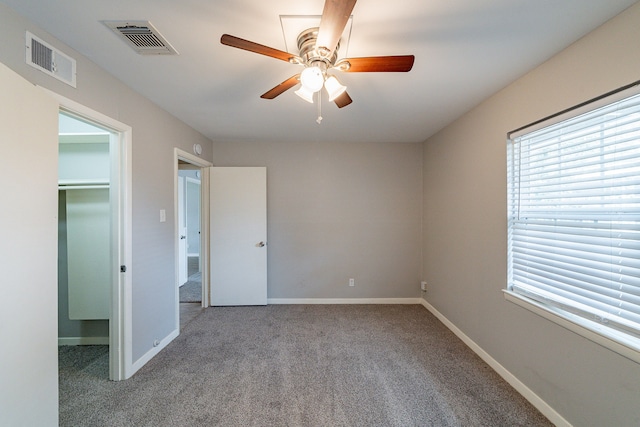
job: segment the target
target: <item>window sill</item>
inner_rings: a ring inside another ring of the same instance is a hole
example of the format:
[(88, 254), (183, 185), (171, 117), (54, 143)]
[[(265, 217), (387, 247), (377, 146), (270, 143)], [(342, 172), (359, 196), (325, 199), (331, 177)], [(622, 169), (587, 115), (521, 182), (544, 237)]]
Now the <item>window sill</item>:
[(523, 296), (508, 290), (503, 290), (504, 296), (506, 300), (513, 303), (561, 326), (617, 353), (622, 356), (640, 364), (640, 339), (625, 336), (596, 323), (569, 313), (546, 306)]

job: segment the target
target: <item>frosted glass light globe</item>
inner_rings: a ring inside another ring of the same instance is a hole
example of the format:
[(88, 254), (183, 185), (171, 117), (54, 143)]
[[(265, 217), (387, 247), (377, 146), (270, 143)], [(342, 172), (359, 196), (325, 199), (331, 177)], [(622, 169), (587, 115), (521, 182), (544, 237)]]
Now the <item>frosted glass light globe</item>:
[(342, 86), (335, 76), (329, 76), (325, 82), (325, 88), (329, 96), (328, 101), (331, 102), (335, 100), (339, 96), (343, 94), (346, 90), (346, 86)]
[(299, 89), (294, 92), (297, 95), (301, 98), (310, 103), (314, 103), (313, 97), (314, 93), (306, 90), (307, 89), (303, 86), (302, 85)]
[(324, 77), (322, 72), (319, 67), (314, 66), (305, 68), (302, 72), (300, 78), (302, 86), (308, 91), (314, 93), (319, 91), (323, 87), (324, 81)]

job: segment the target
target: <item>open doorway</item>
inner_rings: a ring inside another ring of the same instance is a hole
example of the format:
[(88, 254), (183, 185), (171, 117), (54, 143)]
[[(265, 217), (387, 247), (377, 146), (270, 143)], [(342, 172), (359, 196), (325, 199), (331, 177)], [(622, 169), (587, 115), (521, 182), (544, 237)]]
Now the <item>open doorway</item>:
[[(104, 365), (100, 372), (111, 380), (124, 380), (133, 374), (131, 351), (131, 215), (131, 127), (50, 91), (59, 102), (58, 198), (59, 202), (58, 258), (59, 276), (58, 336), (61, 350), (82, 349), (88, 346), (104, 346), (100, 351), (90, 351), (91, 355), (100, 355)], [(79, 360), (71, 354), (70, 366)], [(60, 358), (60, 369), (64, 361)]]
[(200, 250), (201, 244), (200, 240), (201, 232), (200, 228), (201, 192), (201, 171), (190, 164), (181, 162), (179, 166), (178, 177), (178, 212), (179, 242), (178, 261), (179, 279), (178, 283), (180, 300), (180, 304), (189, 304), (202, 303), (202, 279)]
[(209, 162), (176, 148), (175, 155), (175, 181), (176, 185), (175, 200), (176, 222), (176, 286), (178, 306), (176, 311), (180, 330), (201, 312), (203, 308), (208, 307), (209, 301), (208, 270), (207, 266), (208, 252), (206, 243), (208, 234), (208, 212), (207, 183)]
[(112, 278), (111, 263), (111, 245), (110, 232), (112, 211), (110, 202), (111, 172), (110, 143), (112, 132), (62, 110), (59, 115), (58, 196), (58, 332), (60, 377), (64, 378), (66, 371), (87, 369), (91, 365), (99, 365), (98, 375), (109, 376), (109, 326)]

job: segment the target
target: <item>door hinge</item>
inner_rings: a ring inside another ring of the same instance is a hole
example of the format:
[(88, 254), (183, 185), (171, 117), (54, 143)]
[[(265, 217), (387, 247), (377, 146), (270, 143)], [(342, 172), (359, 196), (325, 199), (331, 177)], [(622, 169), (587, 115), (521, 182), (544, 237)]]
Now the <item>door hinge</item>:
[(124, 273), (125, 271), (126, 273), (127, 269), (125, 265), (121, 265), (120, 268), (120, 272)]

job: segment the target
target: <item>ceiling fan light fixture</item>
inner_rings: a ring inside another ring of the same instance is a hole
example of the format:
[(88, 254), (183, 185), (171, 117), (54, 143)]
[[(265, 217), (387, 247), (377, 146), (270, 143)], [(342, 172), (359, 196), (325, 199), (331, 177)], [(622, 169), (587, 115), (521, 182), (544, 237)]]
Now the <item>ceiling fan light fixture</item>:
[(309, 92), (313, 93), (317, 92), (322, 89), (324, 82), (324, 75), (322, 71), (319, 67), (315, 66), (311, 66), (304, 69), (300, 76), (300, 80), (303, 88), (304, 88)]
[(331, 102), (335, 100), (339, 96), (343, 94), (347, 90), (346, 86), (342, 85), (335, 76), (330, 76), (325, 80), (324, 86), (328, 94), (328, 101)]
[[(220, 42), (224, 45), (262, 55), (294, 64), (303, 66), (303, 71), (277, 85), (260, 96), (263, 99), (273, 99), (301, 83), (301, 87), (294, 93), (310, 103), (314, 103), (314, 93), (318, 92), (318, 109), (321, 105), (321, 89), (325, 88), (330, 99), (340, 108), (350, 105), (353, 101), (342, 84), (333, 76), (326, 74), (331, 70), (354, 73), (369, 72), (407, 72), (411, 70), (415, 59), (414, 55), (374, 56), (337, 59), (342, 39), (349, 41), (352, 18), (351, 14), (357, 0), (325, 0), (322, 14), (319, 18), (319, 26), (306, 26), (311, 24), (305, 20), (303, 26), (284, 24), (292, 18), (296, 19), (305, 17), (280, 16), (285, 38), (285, 46), (293, 47), (297, 45), (298, 55), (277, 49), (227, 34), (221, 35)], [(288, 37), (291, 29), (295, 29), (297, 34), (296, 43), (288, 43), (287, 40), (292, 40), (295, 33)], [(318, 17), (313, 17), (315, 23)]]
[(313, 96), (314, 92), (312, 92), (306, 89), (304, 85), (302, 85), (299, 89), (294, 92), (297, 95), (301, 98), (308, 102), (313, 104), (314, 103)]

